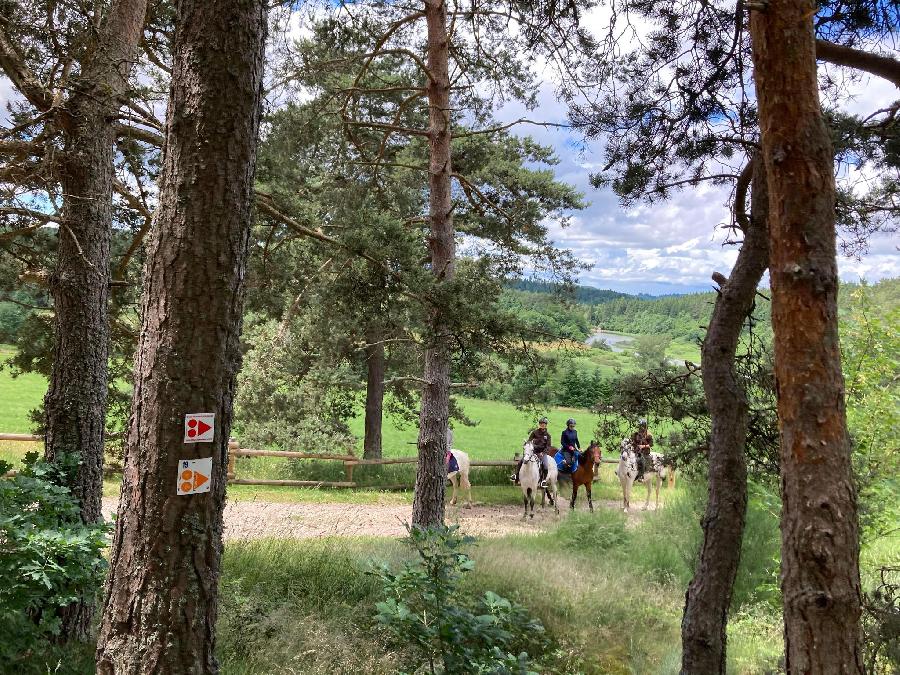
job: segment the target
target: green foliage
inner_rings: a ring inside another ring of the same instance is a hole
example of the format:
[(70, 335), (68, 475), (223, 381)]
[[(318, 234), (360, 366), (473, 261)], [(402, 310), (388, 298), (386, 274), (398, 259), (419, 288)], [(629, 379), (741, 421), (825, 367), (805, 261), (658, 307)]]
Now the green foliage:
[(624, 515), (617, 510), (601, 509), (594, 513), (573, 512), (561, 522), (556, 533), (562, 545), (571, 550), (609, 551), (621, 546), (629, 539)]
[(591, 334), (588, 313), (583, 305), (566, 302), (558, 296), (547, 294), (505, 289), (499, 298), (499, 307), (504, 311), (513, 315), (517, 321), (531, 332), (530, 338), (539, 341), (550, 339), (571, 339), (583, 341)]
[[(107, 527), (104, 523), (87, 526), (82, 523), (78, 503), (64, 485), (65, 475), (75, 469), (77, 460), (62, 458), (58, 463), (50, 464), (38, 460), (36, 453), (29, 453), (24, 462), (24, 469), (13, 478), (0, 480), (0, 660), (7, 663), (21, 662), (34, 652), (41, 653), (61, 628), (57, 610), (82, 600), (93, 602), (108, 565), (102, 554), (107, 544)], [(0, 461), (0, 474), (10, 467)]]
[(633, 354), (636, 362), (639, 367), (645, 370), (649, 370), (658, 366), (666, 361), (666, 351), (671, 341), (670, 337), (661, 333), (660, 335), (638, 335), (633, 342)]
[[(693, 576), (702, 540), (702, 531), (699, 525), (704, 515), (707, 495), (706, 485), (694, 484), (666, 503), (666, 508), (647, 521), (643, 536), (631, 539), (629, 558), (633, 560), (650, 580), (660, 583), (674, 583), (681, 588), (685, 588)], [(751, 483), (740, 562), (732, 596), (732, 607), (735, 611), (743, 606), (761, 602), (771, 603), (774, 608), (780, 606), (777, 576), (780, 562), (779, 505), (777, 496), (763, 486)], [(637, 502), (644, 488), (640, 488), (631, 497)]]
[(860, 519), (865, 536), (875, 536), (893, 529), (900, 518), (900, 377), (900, 302), (876, 305), (873, 301), (873, 290), (865, 284), (852, 290), (846, 301), (846, 309), (841, 318), (842, 361), (847, 391), (847, 420), (853, 443), (853, 464), (859, 492)]
[(418, 561), (405, 563), (398, 573), (384, 565), (375, 573), (383, 584), (385, 600), (378, 603), (376, 619), (400, 643), (414, 647), (417, 657), (416, 670), (427, 664), (431, 673), (459, 674), (466, 673), (531, 673), (527, 649), (540, 652), (548, 646), (542, 623), (531, 618), (525, 609), (489, 591), (477, 599), (466, 598), (461, 589), (461, 576), (472, 570), (475, 564), (461, 549), (473, 542), (472, 538), (459, 536), (457, 527), (422, 528), (414, 526), (409, 529), (408, 543), (416, 550)]
[(862, 623), (863, 631), (866, 672), (875, 675), (900, 672), (900, 567), (883, 567), (880, 571), (880, 583), (871, 591), (864, 594)]
[[(278, 324), (273, 321), (265, 321), (248, 329), (247, 340), (253, 346), (245, 357), (239, 380), (240, 385), (235, 403), (237, 420), (235, 432), (248, 443), (262, 446), (302, 450), (308, 452), (346, 452), (354, 443), (346, 423), (353, 414), (358, 395), (357, 378), (345, 363), (333, 365), (316, 357), (302, 331), (280, 333)], [(315, 321), (304, 321), (304, 327), (315, 330)]]

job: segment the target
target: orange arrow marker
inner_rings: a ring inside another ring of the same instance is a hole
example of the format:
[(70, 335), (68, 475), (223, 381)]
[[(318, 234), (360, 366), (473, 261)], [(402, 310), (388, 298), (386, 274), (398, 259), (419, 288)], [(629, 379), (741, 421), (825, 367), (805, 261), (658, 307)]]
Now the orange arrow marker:
[(197, 471), (194, 471), (194, 478), (193, 489), (195, 490), (209, 480), (209, 477), (202, 474)]

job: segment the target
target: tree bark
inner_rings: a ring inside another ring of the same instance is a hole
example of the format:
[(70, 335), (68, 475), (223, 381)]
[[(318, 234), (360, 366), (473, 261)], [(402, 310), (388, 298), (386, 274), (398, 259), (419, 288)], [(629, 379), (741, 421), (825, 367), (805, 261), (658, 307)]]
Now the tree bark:
[[(241, 356), (239, 341), (261, 97), (266, 5), (260, 0), (181, 0), (177, 3), (165, 151), (157, 212), (147, 250), (141, 333), (135, 362), (135, 387), (118, 520), (110, 557), (110, 570), (97, 652), (98, 673), (216, 673), (214, 646), (228, 444), (236, 375)], [(176, 496), (180, 460), (211, 456), (210, 493)], [(185, 413), (215, 412), (215, 435), (212, 444), (182, 444)]]
[(782, 528), (782, 574), (787, 672), (792, 673), (863, 673), (859, 641), (860, 589), (858, 560), (859, 540), (855, 489), (852, 478), (837, 324), (837, 277), (835, 227), (835, 191), (833, 151), (819, 102), (813, 22), (816, 5), (811, 1), (770, 0), (765, 12), (753, 12), (750, 23), (761, 132), (762, 150), (767, 172), (770, 209), (770, 267), (778, 413), (781, 440)]
[(109, 265), (112, 213), (113, 160), (115, 136), (111, 120), (120, 106), (120, 98), (125, 92), (146, 13), (146, 0), (117, 0), (110, 7), (88, 61), (82, 64), (82, 72), (75, 80), (72, 94), (59, 117), (64, 133), (64, 148), (60, 166), (64, 210), (59, 229), (56, 267), (49, 281), (55, 309), (55, 348), (49, 388), (45, 398), (46, 429), (45, 458), (52, 462), (62, 453), (79, 453), (81, 463), (71, 486), (81, 505), (82, 520), (95, 523), (101, 516), (102, 473), (107, 386)]
[(385, 350), (381, 332), (371, 327), (366, 333), (367, 346), (365, 350), (367, 363), (367, 380), (364, 431), (364, 459), (382, 459), (382, 434), (385, 364)]
[[(73, 92), (58, 118), (63, 131), (64, 147), (59, 165), (64, 206), (59, 228), (56, 265), (48, 283), (53, 298), (55, 338), (53, 362), (48, 390), (45, 396), (45, 459), (54, 463), (64, 454), (78, 455), (79, 464), (68, 484), (79, 501), (82, 521), (89, 524), (101, 520), (109, 336), (108, 302), (115, 130), (111, 121), (120, 106), (119, 98), (125, 93), (146, 13), (146, 0), (122, 0), (112, 3), (90, 52), (93, 57), (81, 65), (82, 71), (73, 83)], [(61, 639), (87, 639), (94, 603), (77, 602), (62, 610)]]
[[(439, 288), (453, 279), (455, 272), (455, 243), (452, 213), (451, 184), (452, 177), (451, 154), (449, 55), (449, 38), (447, 32), (447, 12), (444, 0), (424, 0), (428, 45), (427, 55), (428, 83), (430, 160), (429, 165), (429, 190), (431, 271)], [(430, 343), (426, 351), (420, 416), (419, 455), (413, 506), (413, 524), (423, 526), (443, 524), (446, 477), (445, 457), (447, 446), (451, 355), (448, 340), (448, 324), (442, 302), (438, 299), (431, 307), (429, 319)], [(434, 296), (440, 298), (439, 290)]]
[[(745, 388), (736, 376), (734, 369), (735, 356), (744, 320), (752, 309), (757, 287), (768, 264), (767, 196), (764, 163), (756, 157), (745, 170), (745, 175), (752, 171), (752, 197), (751, 216), (744, 225), (744, 240), (733, 270), (718, 295), (702, 350), (702, 373), (705, 395), (711, 419), (709, 450), (709, 496), (703, 523), (704, 538), (694, 576), (688, 588), (682, 626), (682, 673), (704, 675), (726, 672), (727, 616), (740, 557), (747, 502), (747, 473), (745, 453), (748, 405)], [(735, 206), (736, 213), (741, 213), (746, 192), (739, 184)]]

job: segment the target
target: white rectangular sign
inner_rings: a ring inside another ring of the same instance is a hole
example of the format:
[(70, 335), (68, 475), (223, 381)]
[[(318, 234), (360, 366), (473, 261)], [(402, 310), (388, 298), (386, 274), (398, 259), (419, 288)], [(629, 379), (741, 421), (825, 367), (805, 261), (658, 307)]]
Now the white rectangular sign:
[(215, 426), (214, 421), (215, 413), (194, 413), (196, 414), (186, 414), (184, 428), (184, 443), (192, 443), (211, 442), (214, 440)]
[(177, 490), (177, 495), (186, 495), (210, 492), (212, 469), (212, 457), (199, 459), (189, 460), (180, 460), (178, 465)]

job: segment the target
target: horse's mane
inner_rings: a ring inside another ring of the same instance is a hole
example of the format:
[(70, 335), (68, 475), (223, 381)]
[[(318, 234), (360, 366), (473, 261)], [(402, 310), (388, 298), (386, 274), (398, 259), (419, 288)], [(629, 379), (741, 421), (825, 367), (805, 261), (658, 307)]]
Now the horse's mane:
[(593, 458), (592, 451), (594, 447), (598, 447), (600, 444), (595, 441), (591, 441), (588, 447), (583, 451), (576, 453), (578, 455), (579, 463), (582, 463), (586, 461), (588, 457), (588, 453), (591, 453), (590, 458), (593, 463)]

